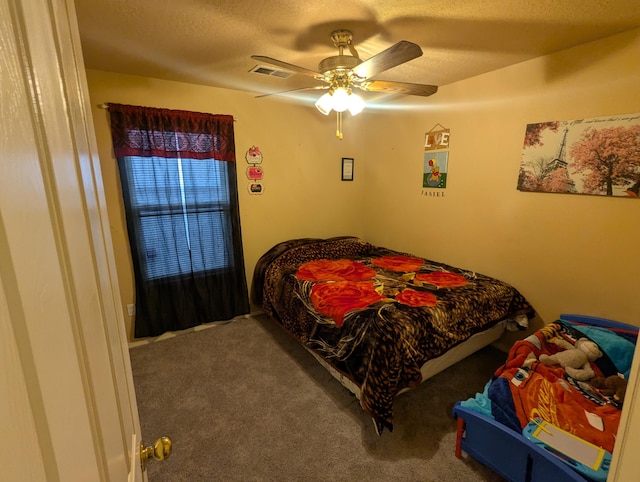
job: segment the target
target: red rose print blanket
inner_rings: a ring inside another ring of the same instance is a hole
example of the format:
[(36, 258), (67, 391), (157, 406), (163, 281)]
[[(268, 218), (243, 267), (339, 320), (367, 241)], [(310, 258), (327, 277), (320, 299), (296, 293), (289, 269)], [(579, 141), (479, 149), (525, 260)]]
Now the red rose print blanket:
[(395, 396), (404, 388), (418, 386), (422, 380), (420, 369), (425, 362), (442, 354), (477, 332), (487, 329), (501, 320), (521, 314), (533, 315), (533, 309), (518, 291), (506, 283), (475, 272), (456, 268), (437, 262), (375, 246), (353, 237), (327, 239), (297, 239), (278, 244), (262, 256), (256, 266), (252, 287), (252, 301), (308, 348), (315, 352), (360, 387), (360, 404), (373, 418), (380, 434), (384, 428), (393, 429), (392, 407)]

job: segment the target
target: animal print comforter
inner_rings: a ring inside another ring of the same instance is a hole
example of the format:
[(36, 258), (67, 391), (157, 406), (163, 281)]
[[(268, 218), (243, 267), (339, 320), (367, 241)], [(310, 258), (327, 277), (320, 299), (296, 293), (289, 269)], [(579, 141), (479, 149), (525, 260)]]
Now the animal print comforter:
[(311, 238), (291, 240), (278, 244), (262, 256), (255, 268), (251, 295), (253, 304), (262, 308), (269, 317), (277, 321), (293, 336), (324, 359), (360, 387), (360, 405), (373, 417), (378, 433), (393, 429), (393, 401), (398, 392), (405, 388), (418, 386), (422, 380), (420, 369), (425, 362), (440, 355), (478, 332), (489, 328), (501, 320), (520, 314), (533, 315), (533, 309), (520, 293), (508, 284), (481, 274), (373, 245), (353, 237), (339, 237), (325, 240)]

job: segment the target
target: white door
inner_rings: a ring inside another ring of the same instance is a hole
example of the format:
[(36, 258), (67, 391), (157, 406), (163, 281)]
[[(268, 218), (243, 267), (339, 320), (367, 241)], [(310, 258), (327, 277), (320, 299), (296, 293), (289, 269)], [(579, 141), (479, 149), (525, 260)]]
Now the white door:
[(140, 429), (131, 372), (93, 126), (89, 112), (87, 88), (73, 0), (0, 0), (0, 363), (0, 480), (68, 482), (143, 480), (138, 457)]

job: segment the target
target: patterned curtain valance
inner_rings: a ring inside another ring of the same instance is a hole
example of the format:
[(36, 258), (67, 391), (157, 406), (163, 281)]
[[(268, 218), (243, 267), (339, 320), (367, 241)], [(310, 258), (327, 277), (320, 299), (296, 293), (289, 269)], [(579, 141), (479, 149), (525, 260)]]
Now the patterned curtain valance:
[(233, 120), (232, 115), (218, 115), (185, 111), (145, 107), (108, 103), (115, 157), (127, 156), (204, 159), (214, 159), (222, 161), (235, 161), (235, 150)]

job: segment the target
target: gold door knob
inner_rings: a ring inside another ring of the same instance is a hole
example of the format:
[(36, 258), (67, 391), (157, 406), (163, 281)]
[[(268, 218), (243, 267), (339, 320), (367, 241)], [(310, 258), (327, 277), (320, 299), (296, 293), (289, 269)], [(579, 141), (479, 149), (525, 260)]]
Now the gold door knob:
[(168, 437), (164, 436), (155, 441), (155, 444), (145, 447), (143, 443), (140, 444), (140, 455), (142, 471), (146, 470), (147, 461), (152, 458), (159, 461), (166, 459), (171, 454), (172, 440)]

